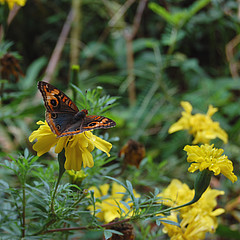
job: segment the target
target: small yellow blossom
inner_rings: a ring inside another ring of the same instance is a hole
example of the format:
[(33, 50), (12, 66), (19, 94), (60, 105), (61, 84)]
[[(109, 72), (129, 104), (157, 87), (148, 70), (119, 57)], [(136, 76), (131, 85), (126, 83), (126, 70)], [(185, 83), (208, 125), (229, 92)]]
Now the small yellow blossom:
[[(165, 219), (179, 223), (180, 227), (170, 224), (163, 222), (164, 227), (163, 232), (168, 234), (171, 240), (184, 240), (201, 239), (205, 239), (205, 235), (207, 232), (214, 233), (218, 225), (216, 217), (221, 214), (224, 213), (224, 209), (220, 208), (213, 210), (217, 206), (216, 197), (225, 193), (223, 191), (215, 190), (208, 188), (206, 191), (197, 202), (193, 204), (179, 209), (179, 212), (175, 211), (171, 213), (172, 214)], [(193, 198), (194, 194), (194, 190), (191, 190), (187, 185), (182, 183), (178, 179), (173, 179), (169, 186), (158, 196), (164, 198), (163, 203), (168, 206), (177, 205), (181, 205), (188, 202)]]
[[(105, 222), (108, 223), (115, 219), (115, 218), (119, 218), (122, 216), (132, 216), (133, 212), (130, 207), (134, 204), (133, 203), (129, 197), (125, 199), (126, 193), (126, 189), (121, 185), (115, 182), (113, 182), (111, 192), (109, 195), (110, 184), (105, 184), (100, 186), (99, 189), (94, 186), (88, 189), (94, 191), (94, 197), (100, 199), (100, 202), (96, 202), (95, 209), (95, 211), (100, 210), (102, 210), (95, 215), (100, 219), (100, 220)], [(134, 196), (137, 198), (141, 196), (135, 192), (137, 191), (133, 190)], [(88, 208), (93, 214), (94, 207), (95, 206), (89, 206)], [(129, 208), (126, 206), (128, 204)], [(122, 203), (125, 202), (125, 204)]]
[(9, 7), (9, 9), (12, 9), (15, 3), (16, 4), (20, 6), (24, 6), (26, 2), (26, 0), (0, 0), (0, 4), (4, 4), (7, 3)]
[(182, 117), (175, 123), (170, 127), (168, 132), (171, 133), (182, 130), (188, 130), (190, 134), (192, 134), (194, 138), (193, 143), (193, 144), (202, 143), (209, 143), (212, 139), (219, 138), (226, 144), (228, 140), (228, 136), (226, 132), (222, 129), (221, 128), (218, 122), (214, 122), (211, 118), (214, 113), (219, 109), (213, 107), (212, 105), (209, 106), (208, 111), (206, 115), (197, 113), (198, 114), (192, 115), (192, 107), (190, 103), (182, 100), (181, 104), (183, 108), (185, 111), (182, 112)]
[(56, 146), (55, 151), (56, 153), (60, 153), (64, 147), (65, 151), (66, 161), (64, 166), (66, 170), (73, 170), (78, 171), (81, 169), (82, 163), (84, 168), (87, 167), (93, 167), (94, 163), (93, 158), (91, 153), (95, 147), (106, 153), (109, 157), (110, 156), (109, 152), (112, 148), (112, 144), (92, 134), (92, 132), (88, 131), (76, 135), (57, 138), (57, 137), (51, 130), (46, 121), (38, 121), (37, 124), (41, 126), (29, 136), (29, 141), (32, 142), (37, 138), (37, 142), (33, 145), (33, 150), (37, 151), (37, 155), (40, 156), (49, 151), (52, 147)]
[(71, 182), (75, 184), (81, 184), (81, 183), (88, 175), (89, 174), (84, 174), (86, 173), (82, 170), (78, 171), (72, 170), (67, 170), (67, 172), (69, 175), (71, 179)]
[(210, 171), (214, 172), (214, 175), (217, 175), (221, 173), (226, 177), (230, 179), (234, 183), (237, 179), (233, 172), (233, 165), (226, 155), (222, 155), (224, 151), (223, 149), (219, 149), (215, 148), (213, 144), (212, 145), (204, 144), (206, 145), (196, 146), (190, 146), (188, 145), (184, 147), (184, 151), (186, 151), (188, 156), (187, 161), (189, 162), (193, 162), (189, 168), (188, 171), (190, 172), (194, 172), (199, 169), (201, 171), (205, 170), (203, 169), (207, 169)]

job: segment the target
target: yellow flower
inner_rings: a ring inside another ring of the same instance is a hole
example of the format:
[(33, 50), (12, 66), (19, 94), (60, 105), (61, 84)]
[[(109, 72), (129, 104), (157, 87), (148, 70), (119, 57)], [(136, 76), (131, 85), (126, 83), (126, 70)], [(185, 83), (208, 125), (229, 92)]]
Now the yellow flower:
[(206, 145), (196, 146), (190, 146), (188, 145), (184, 147), (184, 151), (186, 151), (188, 156), (187, 161), (189, 162), (193, 162), (189, 168), (188, 171), (190, 172), (194, 172), (199, 169), (201, 172), (205, 169), (207, 169), (214, 172), (214, 175), (217, 175), (221, 173), (226, 177), (230, 179), (234, 183), (237, 179), (233, 172), (233, 165), (231, 161), (229, 160), (227, 156), (223, 155), (222, 155), (224, 151), (223, 149), (219, 149), (212, 147), (215, 145), (211, 144), (213, 145), (204, 144)]
[[(216, 217), (221, 214), (224, 213), (224, 209), (219, 208), (215, 210), (214, 209), (217, 205), (216, 197), (225, 193), (223, 191), (215, 190), (208, 188), (199, 200), (199, 201), (193, 204), (183, 208), (179, 209), (179, 212), (175, 211), (171, 213), (172, 214), (165, 219), (180, 223), (180, 227), (163, 222), (164, 227), (163, 232), (168, 234), (171, 240), (180, 240), (205, 239), (205, 235), (207, 232), (214, 233), (218, 225)], [(174, 206), (183, 204), (188, 202), (192, 199), (194, 194), (194, 190), (189, 189), (188, 185), (181, 183), (178, 179), (173, 179), (169, 186), (158, 196), (165, 198), (164, 203), (169, 206), (174, 204)]]
[(75, 184), (81, 184), (81, 183), (88, 175), (89, 174), (84, 174), (86, 173), (82, 170), (78, 171), (72, 170), (67, 170), (67, 172), (69, 175), (71, 179), (71, 182)]
[[(88, 189), (94, 191), (94, 198), (98, 198), (102, 201), (96, 203), (95, 207), (95, 211), (99, 211), (96, 215), (100, 220), (105, 222), (108, 223), (115, 219), (115, 218), (119, 218), (122, 216), (132, 216), (133, 212), (130, 207), (134, 204), (133, 203), (129, 197), (125, 199), (126, 194), (126, 189), (121, 185), (115, 182), (113, 182), (111, 192), (111, 194), (108, 194), (110, 186), (109, 184), (105, 184), (100, 186), (98, 190), (98, 188), (94, 186)], [(134, 196), (137, 198), (141, 196), (135, 192), (137, 191), (133, 190)], [(94, 208), (94, 206), (89, 206), (88, 208), (93, 214)]]
[(91, 153), (95, 147), (106, 153), (108, 157), (110, 156), (109, 152), (112, 148), (112, 144), (92, 134), (92, 132), (88, 131), (76, 135), (57, 138), (57, 137), (51, 130), (46, 121), (38, 121), (37, 124), (41, 126), (29, 136), (29, 141), (32, 142), (37, 138), (37, 142), (33, 145), (33, 150), (37, 151), (37, 155), (40, 156), (49, 151), (52, 147), (56, 146), (55, 151), (56, 153), (60, 153), (64, 147), (65, 151), (66, 161), (64, 166), (66, 170), (73, 170), (78, 171), (81, 169), (82, 163), (84, 168), (87, 167), (93, 167), (94, 163), (93, 158)]
[(26, 0), (0, 0), (0, 4), (3, 4), (8, 3), (9, 9), (12, 9), (14, 5), (15, 4), (16, 4), (20, 6), (24, 6), (26, 2)]
[(187, 184), (180, 183), (182, 182), (176, 179), (173, 179), (166, 189), (161, 193), (158, 196), (163, 198), (162, 201), (163, 204), (170, 207), (171, 206), (175, 206), (184, 204), (192, 200), (194, 196), (194, 190), (189, 189), (189, 188)]
[(197, 114), (193, 115), (191, 114), (192, 110), (192, 107), (190, 103), (182, 100), (181, 104), (185, 111), (182, 112), (182, 117), (175, 123), (170, 127), (168, 132), (171, 133), (182, 130), (188, 130), (190, 134), (192, 134), (194, 138), (193, 143), (193, 144), (202, 143), (209, 143), (212, 139), (219, 138), (225, 143), (227, 143), (228, 139), (228, 135), (227, 134), (224, 130), (220, 128), (220, 126), (218, 122), (214, 122), (211, 118), (214, 113), (219, 109), (213, 107), (211, 104), (206, 115), (202, 114)]

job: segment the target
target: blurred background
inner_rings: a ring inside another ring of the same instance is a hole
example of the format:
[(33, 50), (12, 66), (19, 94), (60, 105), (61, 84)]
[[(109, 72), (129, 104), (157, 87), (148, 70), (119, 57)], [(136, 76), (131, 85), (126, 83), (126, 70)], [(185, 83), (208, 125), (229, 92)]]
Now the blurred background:
[[(192, 143), (193, 137), (186, 131), (180, 131), (172, 134), (168, 134), (169, 127), (180, 118), (183, 110), (180, 105), (180, 101), (189, 101), (193, 107), (193, 113), (206, 113), (210, 104), (218, 108), (218, 112), (212, 117), (228, 133), (229, 141), (226, 145), (219, 138), (213, 141), (216, 147), (224, 149), (225, 153), (233, 162), (236, 176), (239, 176), (240, 151), (239, 131), (240, 127), (240, 80), (239, 76), (240, 72), (240, 2), (235, 0), (199, 0), (195, 1), (177, 0), (172, 1), (122, 0), (61, 0), (28, 0), (24, 7), (12, 9), (16, 14), (9, 25), (4, 27), (4, 33), (0, 44), (1, 72), (0, 153), (1, 159), (8, 153), (14, 154), (27, 148), (35, 155), (28, 137), (37, 127), (36, 122), (44, 119), (44, 105), (41, 97), (37, 90), (37, 82), (41, 80), (48, 81), (71, 97), (70, 83), (72, 64), (81, 66), (75, 84), (84, 92), (101, 86), (101, 96), (108, 95), (118, 100), (103, 114), (117, 122), (117, 126), (107, 131), (113, 145), (112, 156), (116, 156), (113, 163), (122, 166), (121, 158), (117, 157), (122, 147), (130, 139), (140, 142), (146, 148), (146, 156), (138, 169), (134, 166), (128, 166), (121, 178), (130, 180), (135, 187), (143, 191), (154, 187), (165, 188), (173, 178), (177, 178), (193, 187), (193, 176), (187, 173), (186, 154), (183, 150), (184, 146)], [(239, 230), (239, 186), (222, 177), (213, 179), (212, 186), (225, 191), (225, 195), (221, 197), (220, 205), (227, 210), (225, 214), (219, 217), (221, 225), (216, 236), (228, 231)], [(77, 106), (84, 108), (83, 101), (77, 97)], [(96, 104), (93, 112), (89, 109), (89, 114), (98, 114)], [(3, 17), (7, 10), (2, 8), (1, 13)], [(16, 66), (9, 70), (8, 63)], [(4, 177), (2, 169), (0, 174)]]

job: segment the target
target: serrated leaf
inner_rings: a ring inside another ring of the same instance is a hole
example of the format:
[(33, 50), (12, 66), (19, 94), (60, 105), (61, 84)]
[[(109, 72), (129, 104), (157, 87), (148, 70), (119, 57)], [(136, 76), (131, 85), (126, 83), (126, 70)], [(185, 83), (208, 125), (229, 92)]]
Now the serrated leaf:
[(104, 231), (104, 236), (106, 240), (112, 237), (112, 232), (107, 229), (105, 230)]

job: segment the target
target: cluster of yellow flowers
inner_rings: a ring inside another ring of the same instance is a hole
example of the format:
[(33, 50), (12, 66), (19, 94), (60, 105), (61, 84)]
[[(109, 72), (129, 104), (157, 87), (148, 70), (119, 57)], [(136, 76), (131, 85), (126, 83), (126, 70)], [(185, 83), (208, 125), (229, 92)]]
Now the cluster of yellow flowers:
[[(179, 223), (180, 227), (170, 224), (163, 222), (164, 227), (163, 232), (168, 234), (171, 240), (184, 240), (201, 239), (205, 239), (205, 235), (207, 232), (214, 233), (218, 225), (216, 216), (218, 216), (223, 213), (224, 213), (224, 209), (220, 208), (214, 210), (217, 204), (216, 197), (224, 194), (224, 191), (214, 190), (208, 188), (206, 191), (198, 201), (192, 205), (181, 208), (179, 211), (172, 211), (170, 216), (165, 219)], [(170, 184), (159, 196), (163, 198), (163, 204), (170, 207), (174, 205), (178, 206), (190, 201), (194, 195), (194, 190), (189, 189), (187, 185), (176, 179), (173, 179)]]
[(24, 6), (26, 2), (26, 0), (0, 0), (0, 4), (4, 4), (7, 3), (9, 7), (9, 9), (12, 9), (15, 3), (16, 4), (20, 6)]
[[(95, 211), (101, 210), (95, 215), (99, 218), (100, 221), (108, 223), (117, 218), (124, 217), (122, 216), (127, 216), (129, 217), (133, 215), (133, 212), (131, 208), (133, 204), (133, 203), (130, 197), (125, 198), (126, 194), (126, 189), (121, 185), (115, 182), (113, 182), (110, 194), (109, 193), (110, 185), (108, 184), (104, 184), (100, 186), (99, 185), (99, 189), (94, 186), (90, 187), (88, 191), (94, 191), (94, 197), (99, 199), (100, 201), (101, 202), (97, 201), (95, 207)], [(135, 197), (135, 198), (139, 198), (141, 196), (134, 190), (133, 189), (133, 193)], [(89, 206), (88, 208), (91, 212), (93, 215), (94, 207), (95, 206)]]
[(192, 115), (192, 107), (190, 103), (182, 100), (181, 105), (185, 111), (182, 112), (182, 117), (175, 123), (170, 127), (168, 132), (171, 133), (182, 130), (188, 130), (190, 134), (192, 134), (194, 138), (193, 143), (193, 144), (202, 143), (210, 143), (210, 140), (217, 138), (219, 138), (225, 143), (227, 143), (228, 139), (228, 135), (227, 134), (224, 130), (220, 128), (220, 126), (218, 122), (214, 122), (211, 118), (214, 113), (219, 109), (213, 107), (211, 104), (206, 115), (197, 113), (198, 114)]
[[(170, 133), (186, 129), (194, 136), (193, 144), (202, 143), (205, 145), (197, 146), (186, 145), (184, 149), (188, 156), (187, 161), (192, 164), (187, 171), (191, 172), (206, 170), (217, 175), (221, 173), (234, 183), (238, 178), (234, 175), (232, 162), (223, 154), (224, 150), (215, 148), (214, 145), (209, 145), (210, 141), (218, 137), (226, 144), (228, 140), (227, 133), (221, 128), (218, 122), (212, 121), (211, 116), (218, 110), (210, 105), (206, 115), (200, 114), (191, 115), (192, 107), (189, 102), (180, 102), (184, 109), (181, 119), (170, 127), (169, 132)], [(82, 167), (93, 167), (94, 163), (93, 158), (91, 153), (95, 147), (109, 155), (112, 145), (108, 142), (94, 135), (89, 131), (75, 135), (57, 138), (57, 136), (51, 132), (50, 128), (46, 122), (40, 121), (36, 124), (40, 125), (39, 129), (33, 132), (28, 139), (31, 141), (37, 140), (33, 147), (39, 156), (47, 152), (55, 145), (55, 152), (60, 153), (64, 148), (66, 158), (65, 167), (75, 182), (79, 178), (81, 182), (86, 176), (83, 172), (78, 172)], [(217, 222), (216, 217), (224, 212), (224, 209), (219, 209), (213, 210), (216, 206), (216, 197), (225, 193), (223, 191), (215, 190), (208, 188), (197, 202), (191, 205), (183, 207), (177, 212), (171, 212), (167, 219), (172, 221), (179, 222), (180, 227), (169, 224), (165, 222), (163, 231), (169, 235), (172, 240), (179, 240), (204, 239), (207, 232), (213, 233), (217, 227)], [(95, 212), (97, 217), (102, 221), (108, 223), (117, 218), (125, 216), (129, 217), (133, 215), (132, 205), (133, 206), (132, 198), (126, 197), (126, 189), (118, 183), (114, 182), (111, 187), (109, 184), (104, 184), (98, 187), (93, 186), (89, 190), (94, 192), (94, 196), (97, 200), (95, 206), (88, 207), (92, 214)], [(178, 180), (174, 179), (171, 183), (159, 196), (163, 199), (163, 203), (168, 206), (177, 206), (185, 204), (191, 201), (194, 197), (195, 191), (190, 189), (187, 185), (182, 183)], [(133, 193), (136, 198), (141, 197), (134, 189)]]

